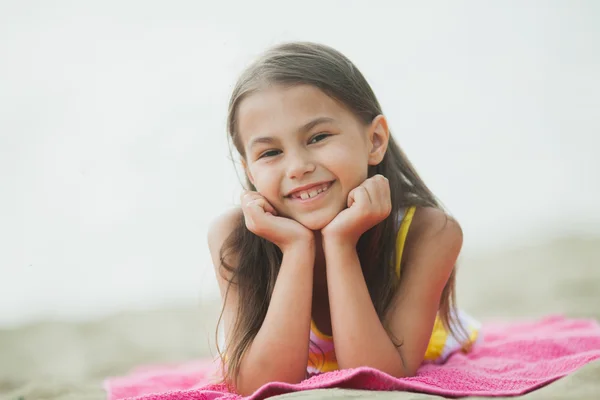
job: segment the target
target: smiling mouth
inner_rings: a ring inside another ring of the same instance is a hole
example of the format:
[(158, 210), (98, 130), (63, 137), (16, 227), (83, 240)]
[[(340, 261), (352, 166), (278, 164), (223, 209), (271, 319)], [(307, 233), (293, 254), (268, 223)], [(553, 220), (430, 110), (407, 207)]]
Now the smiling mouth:
[(296, 200), (308, 200), (316, 197), (320, 194), (327, 191), (333, 183), (333, 181), (312, 187), (309, 189), (295, 192), (289, 195), (288, 198)]

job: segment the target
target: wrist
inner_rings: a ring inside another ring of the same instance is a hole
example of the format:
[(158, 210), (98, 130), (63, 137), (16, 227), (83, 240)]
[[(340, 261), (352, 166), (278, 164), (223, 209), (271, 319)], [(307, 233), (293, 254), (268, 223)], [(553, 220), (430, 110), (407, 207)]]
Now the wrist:
[(313, 234), (312, 237), (308, 237), (301, 240), (298, 240), (282, 246), (280, 248), (283, 254), (283, 255), (303, 257), (301, 256), (312, 256), (314, 259), (315, 251), (315, 240)]
[(335, 252), (339, 252), (356, 251), (356, 245), (357, 241), (350, 238), (338, 236), (331, 236), (323, 235), (322, 240), (322, 246), (325, 253), (329, 252), (331, 253)]
[(321, 235), (322, 243), (323, 247), (327, 246), (334, 247), (356, 247), (358, 241), (359, 235), (355, 239), (355, 235), (350, 232), (337, 232), (334, 230), (328, 230), (329, 226), (321, 230)]
[(337, 274), (342, 272), (346, 273), (357, 269), (360, 270), (361, 266), (355, 242), (351, 240), (338, 237), (323, 237), (323, 242), (322, 246), (326, 262), (326, 267), (328, 278), (333, 280)]

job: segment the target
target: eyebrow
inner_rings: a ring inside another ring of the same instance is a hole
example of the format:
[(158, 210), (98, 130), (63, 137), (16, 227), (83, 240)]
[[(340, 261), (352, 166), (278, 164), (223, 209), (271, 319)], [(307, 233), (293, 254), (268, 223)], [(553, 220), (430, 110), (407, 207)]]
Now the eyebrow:
[[(314, 119), (303, 125), (297, 129), (296, 133), (299, 134), (305, 133), (309, 131), (316, 126), (320, 124), (334, 122), (335, 120), (329, 117), (318, 117)], [(261, 137), (257, 137), (251, 140), (248, 146), (248, 149), (252, 149), (255, 145), (263, 143), (266, 144), (271, 144), (278, 141), (272, 137), (263, 136)]]

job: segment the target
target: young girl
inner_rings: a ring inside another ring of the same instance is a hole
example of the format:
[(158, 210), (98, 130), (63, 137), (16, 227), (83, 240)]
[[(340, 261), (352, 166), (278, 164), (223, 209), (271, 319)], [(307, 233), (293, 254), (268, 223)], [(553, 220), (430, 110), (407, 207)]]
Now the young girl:
[(218, 217), (209, 230), (208, 241), (222, 295), (225, 348), (220, 351), (225, 381), (233, 385), (238, 393), (247, 395), (269, 381), (296, 383), (311, 375), (334, 370), (364, 366), (375, 368), (395, 377), (411, 377), (423, 362), (439, 362), (458, 349), (467, 349), (478, 337), (478, 324), (454, 308), (455, 265), (462, 243), (462, 233), (458, 222), (446, 215), (391, 135), (386, 118), (369, 84), (349, 59), (330, 47), (311, 43), (288, 43), (270, 49), (241, 75), (231, 97), (228, 120), (229, 136), (240, 156), (247, 178), (247, 191), (242, 195), (240, 208)]

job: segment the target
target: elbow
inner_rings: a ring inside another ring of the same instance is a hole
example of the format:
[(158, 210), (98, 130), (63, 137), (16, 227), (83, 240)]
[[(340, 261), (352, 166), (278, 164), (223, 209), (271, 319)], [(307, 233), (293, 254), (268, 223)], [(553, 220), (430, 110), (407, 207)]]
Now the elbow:
[(408, 378), (413, 377), (416, 375), (418, 368), (413, 368), (415, 367), (408, 368), (403, 366), (403, 375), (400, 377), (404, 378)]
[(362, 363), (340, 363), (338, 359), (338, 365), (339, 369), (352, 369), (362, 367), (366, 367), (375, 369), (388, 375), (398, 379), (403, 378), (414, 377), (418, 368), (409, 367), (405, 365), (402, 361), (383, 363), (372, 362)]
[(408, 378), (416, 376), (417, 368), (414, 368), (408, 367), (401, 363), (400, 365), (395, 365), (389, 370), (388, 374), (394, 377), (399, 379), (404, 378)]
[(354, 368), (364, 366), (370, 367), (378, 370), (388, 375), (398, 379), (414, 377), (416, 375), (419, 365), (415, 366), (409, 365), (403, 361), (401, 357), (395, 358), (394, 356), (393, 360), (388, 359), (388, 360), (380, 362), (366, 363), (355, 365), (348, 366), (344, 368)]
[(256, 371), (257, 373), (243, 374), (239, 377), (235, 386), (236, 392), (241, 396), (246, 397), (251, 395), (263, 386), (271, 382), (278, 382), (290, 384), (297, 384), (303, 381), (306, 377), (306, 370), (298, 371), (291, 371), (284, 368), (275, 369), (269, 368), (263, 368)]
[(404, 358), (400, 352), (399, 354), (399, 359), (396, 364), (398, 370), (397, 375), (393, 375), (397, 378), (408, 378), (416, 376), (417, 371), (421, 364), (422, 360), (418, 363), (414, 362), (410, 362)]
[(290, 384), (297, 384), (303, 381), (306, 376), (302, 376), (302, 378), (291, 378), (293, 379), (285, 378), (277, 378), (273, 377), (272, 379), (261, 379), (254, 381), (245, 382), (240, 384), (235, 387), (237, 393), (243, 397), (247, 397), (253, 394), (263, 386), (269, 383), (274, 382), (278, 382)]
[(409, 378), (415, 376), (421, 364), (422, 363), (414, 363), (406, 362), (400, 354), (400, 360), (398, 364), (398, 370), (397, 375), (393, 375), (397, 378)]
[(245, 397), (251, 395), (265, 385), (272, 382), (278, 382), (290, 384), (297, 384), (301, 382), (306, 378), (308, 358), (308, 349), (299, 348), (296, 352), (296, 349), (287, 350), (288, 357), (279, 354), (286, 354), (281, 349), (274, 346), (268, 351), (262, 350), (259, 342), (254, 342), (247, 353), (243, 356), (237, 375), (234, 380), (235, 391), (239, 394)]
[(235, 385), (235, 392), (243, 397), (247, 397), (251, 395), (262, 386), (257, 380), (249, 379), (238, 379)]
[(394, 366), (385, 370), (382, 369), (381, 371), (397, 379), (408, 378), (414, 377), (416, 374), (417, 369), (415, 368), (408, 368), (403, 365), (394, 365)]
[(237, 394), (243, 397), (247, 397), (253, 394), (258, 388), (253, 386), (248, 383), (246, 384), (239, 384), (235, 385), (235, 390)]

